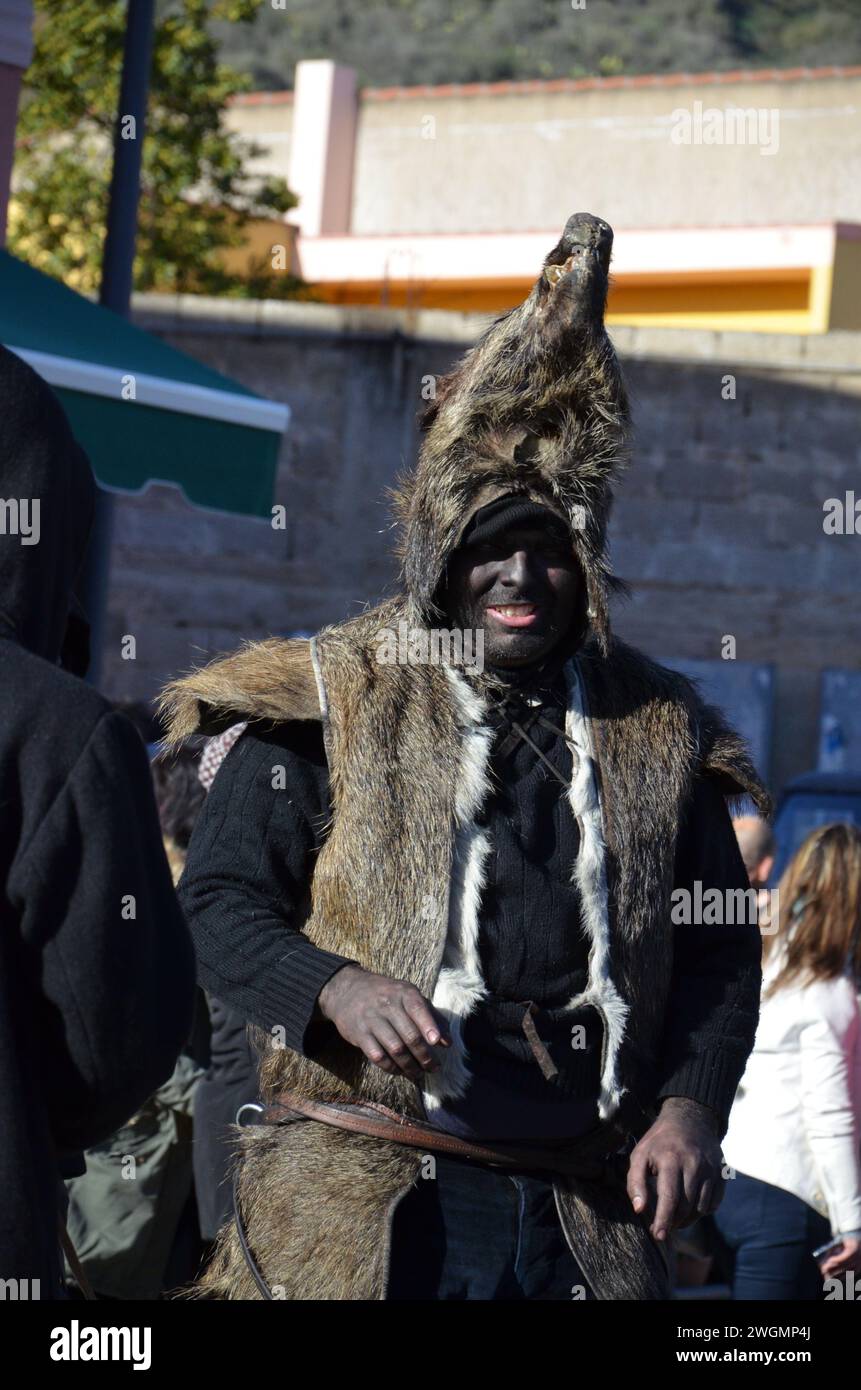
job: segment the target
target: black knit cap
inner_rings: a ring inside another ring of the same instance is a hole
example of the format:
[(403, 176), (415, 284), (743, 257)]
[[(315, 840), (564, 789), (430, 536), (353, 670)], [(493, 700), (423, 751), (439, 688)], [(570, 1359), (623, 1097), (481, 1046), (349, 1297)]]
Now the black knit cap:
[(484, 544), (510, 528), (530, 525), (556, 531), (565, 539), (570, 539), (565, 522), (559, 515), (547, 507), (519, 494), (507, 494), (494, 500), (477, 510), (468, 523), (459, 541), (459, 547)]

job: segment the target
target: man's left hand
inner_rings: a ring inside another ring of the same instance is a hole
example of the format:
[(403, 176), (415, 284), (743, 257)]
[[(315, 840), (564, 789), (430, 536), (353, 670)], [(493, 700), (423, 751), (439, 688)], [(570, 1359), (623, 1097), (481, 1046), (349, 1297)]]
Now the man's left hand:
[(626, 1188), (636, 1213), (649, 1212), (651, 1233), (656, 1240), (665, 1240), (672, 1228), (684, 1226), (718, 1208), (723, 1188), (719, 1117), (714, 1111), (687, 1098), (670, 1097), (664, 1101), (658, 1118), (640, 1140), (631, 1155)]

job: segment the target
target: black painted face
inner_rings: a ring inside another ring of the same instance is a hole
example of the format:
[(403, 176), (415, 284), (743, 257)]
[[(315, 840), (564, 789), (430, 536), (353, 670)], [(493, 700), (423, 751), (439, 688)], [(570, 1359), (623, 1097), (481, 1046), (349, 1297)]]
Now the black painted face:
[(464, 630), (484, 630), (484, 663), (501, 667), (519, 667), (542, 660), (573, 627), (583, 595), (583, 578), (569, 540), (560, 529), (531, 526), (509, 528), (488, 542), (460, 548), (449, 558), (446, 610), (449, 623)]

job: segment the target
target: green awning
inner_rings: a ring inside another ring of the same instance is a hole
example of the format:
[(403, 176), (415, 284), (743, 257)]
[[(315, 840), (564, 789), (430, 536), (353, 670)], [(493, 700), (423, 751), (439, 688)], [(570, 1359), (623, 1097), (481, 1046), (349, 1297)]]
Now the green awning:
[(260, 516), (270, 515), (279, 445), (289, 419), (288, 406), (265, 399), (55, 281), (4, 251), (0, 251), (0, 342), (24, 359), (57, 390), (76, 436), (89, 455), (98, 482), (110, 489), (137, 493), (156, 480), (179, 485), (191, 502), (207, 507)]

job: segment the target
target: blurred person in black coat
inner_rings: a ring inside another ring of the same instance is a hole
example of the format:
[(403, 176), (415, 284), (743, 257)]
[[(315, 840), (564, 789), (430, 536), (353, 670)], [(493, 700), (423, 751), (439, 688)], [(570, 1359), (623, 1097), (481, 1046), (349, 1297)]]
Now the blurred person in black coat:
[[(212, 1242), (232, 1211), (231, 1175), (236, 1144), (234, 1125), (241, 1107), (259, 1102), (258, 1059), (248, 1036), (248, 1022), (243, 1012), (222, 1002), (210, 993), (208, 1003), (211, 1026), (209, 1065), (195, 1092), (194, 1111), (195, 1140), (193, 1157), (198, 1217), (201, 1235), (205, 1241)], [(245, 723), (238, 723), (205, 743), (199, 762), (198, 775), (202, 791), (208, 794), (225, 757), (246, 727)]]
[(191, 1024), (195, 974), (193, 954), (162, 847), (146, 751), (134, 727), (83, 681), (85, 626), (69, 618), (94, 513), (95, 483), (87, 458), (74, 439), (60, 404), (42, 379), (15, 355), (0, 347), (0, 1192), (0, 1280), (37, 1281), (29, 1297), (58, 1297), (62, 1290), (58, 1246), (59, 1178), (83, 1171), (81, 1152), (115, 1130), (170, 1073)]

